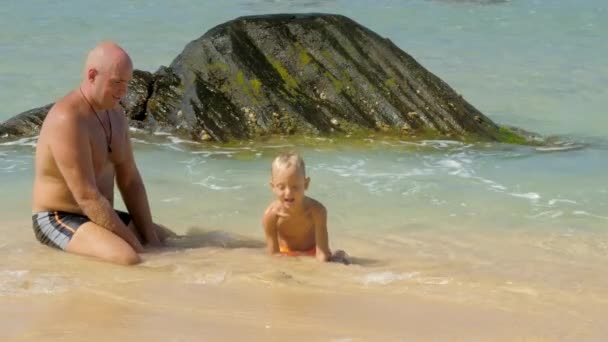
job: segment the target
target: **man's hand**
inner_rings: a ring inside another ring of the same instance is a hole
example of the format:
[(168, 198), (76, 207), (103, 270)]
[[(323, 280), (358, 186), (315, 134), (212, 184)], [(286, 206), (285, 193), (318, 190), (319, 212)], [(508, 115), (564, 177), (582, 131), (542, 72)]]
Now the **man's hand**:
[(169, 229), (162, 225), (153, 223), (152, 228), (146, 231), (145, 236), (146, 241), (148, 246), (153, 247), (160, 247), (164, 246), (167, 238), (174, 238), (179, 236)]
[(146, 234), (145, 238), (146, 240), (146, 245), (149, 247), (161, 247), (163, 246), (163, 242), (161, 241), (156, 233), (157, 232), (153, 232), (149, 234)]

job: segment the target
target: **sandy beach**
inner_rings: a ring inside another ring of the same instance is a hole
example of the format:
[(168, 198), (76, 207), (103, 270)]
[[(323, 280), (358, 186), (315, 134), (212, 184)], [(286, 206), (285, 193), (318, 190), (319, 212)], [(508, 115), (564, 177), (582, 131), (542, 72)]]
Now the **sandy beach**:
[(164, 282), (130, 283), (108, 289), (100, 289), (83, 286), (58, 296), (38, 295), (26, 299), (2, 298), (2, 331), (6, 341), (72, 341), (143, 340), (160, 341), (281, 340), (286, 338), (297, 341), (347, 341), (448, 340), (503, 341), (602, 340), (608, 331), (600, 323), (607, 310), (606, 304), (579, 303), (585, 306), (585, 314), (558, 310), (549, 310), (541, 305), (523, 305), (517, 310), (505, 310), (479, 305), (441, 301), (405, 294), (383, 295), (375, 291), (343, 294), (339, 289), (300, 289), (243, 284), (221, 287)]
[[(2, 290), (0, 310), (2, 341), (96, 341), (119, 340), (184, 341), (256, 340), (381, 341), (417, 340), (534, 341), (572, 340), (601, 341), (608, 331), (602, 323), (608, 311), (608, 293), (601, 286), (606, 266), (584, 269), (568, 268), (566, 260), (549, 259), (547, 254), (532, 255), (526, 248), (519, 248), (530, 260), (522, 270), (520, 280), (498, 274), (486, 274), (480, 260), (469, 260), (455, 252), (450, 263), (440, 263), (413, 253), (402, 261), (396, 261), (388, 254), (378, 256), (379, 262), (359, 257), (356, 265), (321, 264), (310, 258), (268, 257), (258, 245), (218, 247), (208, 241), (207, 246), (192, 247), (201, 241), (191, 236), (173, 241), (171, 247), (146, 254), (144, 264), (134, 267), (119, 267), (50, 250), (23, 235), (18, 247), (2, 261)], [(555, 271), (546, 267), (558, 261), (555, 267), (571, 276), (561, 279), (549, 279)], [(524, 274), (531, 268), (548, 279), (541, 281)], [(588, 279), (585, 288), (576, 286), (571, 277)], [(214, 240), (237, 241), (237, 237), (218, 234)], [(504, 235), (501, 244), (515, 246), (512, 236)], [(424, 235), (410, 237), (412, 243), (424, 244)], [(366, 254), (372, 250), (361, 244), (359, 253)], [(494, 263), (503, 259), (496, 256), (485, 262)], [(599, 277), (593, 286), (588, 282), (595, 275)]]

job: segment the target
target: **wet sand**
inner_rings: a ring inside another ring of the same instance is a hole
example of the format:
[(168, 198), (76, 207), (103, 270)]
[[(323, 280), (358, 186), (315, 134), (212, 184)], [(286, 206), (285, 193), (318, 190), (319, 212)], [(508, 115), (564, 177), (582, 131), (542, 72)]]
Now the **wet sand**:
[[(498, 310), (477, 305), (436, 301), (409, 295), (383, 295), (375, 293), (342, 294), (338, 291), (305, 291), (289, 288), (268, 288), (247, 285), (214, 287), (164, 283), (148, 283), (116, 287), (103, 290), (84, 287), (56, 296), (34, 296), (27, 298), (2, 298), (3, 305), (0, 311), (3, 341), (78, 341), (139, 340), (163, 341), (234, 340), (273, 340), (286, 339), (300, 341), (320, 340), (331, 341), (457, 340), (502, 341), (602, 340), (608, 330), (599, 326), (590, 326), (584, 318), (564, 312), (552, 312), (536, 313)], [(606, 308), (589, 307), (589, 313), (606, 314)]]
[[(144, 263), (134, 267), (120, 267), (58, 252), (37, 244), (30, 231), (21, 229), (25, 220), (11, 224), (17, 233), (14, 240), (1, 246), (0, 341), (97, 341), (120, 340), (181, 341), (267, 340), (374, 341), (420, 340), (515, 341), (601, 341), (608, 333), (603, 321), (608, 312), (608, 296), (602, 285), (607, 281), (601, 265), (589, 269), (578, 267), (588, 261), (579, 256), (570, 268), (562, 258), (549, 259), (535, 249), (513, 249), (522, 242), (511, 235), (495, 236), (504, 250), (467, 235), (447, 246), (450, 237), (410, 233), (406, 240), (424, 250), (425, 243), (435, 242), (434, 261), (420, 256), (408, 249), (399, 254), (377, 254), (373, 243), (346, 241), (360, 256), (356, 265), (321, 264), (310, 258), (274, 258), (266, 256), (257, 239), (220, 232), (209, 232), (172, 243), (172, 247), (144, 255)], [(521, 269), (514, 271), (505, 265), (495, 265), (491, 272), (480, 266), (483, 258), (489, 264), (496, 264), (506, 255), (514, 256)], [(479, 244), (495, 253), (484, 256), (484, 248), (473, 251), (483, 256), (474, 261), (461, 254), (456, 246), (464, 250), (472, 248), (464, 242)], [(528, 268), (545, 280), (538, 280), (526, 274)], [(360, 258), (376, 252), (376, 260)], [(519, 258), (531, 260), (524, 266)], [(522, 274), (520, 279), (513, 277), (518, 272)]]

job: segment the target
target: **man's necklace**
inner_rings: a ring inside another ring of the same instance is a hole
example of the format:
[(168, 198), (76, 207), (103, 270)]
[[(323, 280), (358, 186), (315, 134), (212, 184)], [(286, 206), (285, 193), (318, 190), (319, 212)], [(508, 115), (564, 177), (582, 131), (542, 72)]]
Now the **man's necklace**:
[(112, 151), (111, 147), (112, 139), (112, 126), (111, 119), (107, 110), (106, 111), (106, 115), (108, 119), (109, 125), (109, 135), (106, 131), (106, 129), (103, 123), (98, 114), (92, 105), (84, 94), (81, 88), (79, 88), (80, 93), (91, 109), (94, 113), (99, 122), (102, 127), (102, 128), (106, 137), (108, 152), (111, 153)]

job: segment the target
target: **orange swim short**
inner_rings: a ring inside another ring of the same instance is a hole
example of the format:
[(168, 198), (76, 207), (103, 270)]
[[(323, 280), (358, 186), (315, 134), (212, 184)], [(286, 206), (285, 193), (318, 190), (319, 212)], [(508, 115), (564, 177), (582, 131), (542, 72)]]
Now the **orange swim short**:
[(280, 246), (280, 253), (284, 255), (291, 256), (304, 255), (315, 256), (316, 254), (316, 246), (314, 246), (308, 250), (300, 251), (298, 251), (292, 250), (285, 246)]

